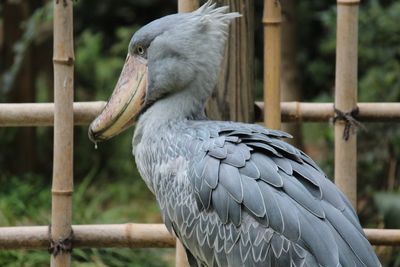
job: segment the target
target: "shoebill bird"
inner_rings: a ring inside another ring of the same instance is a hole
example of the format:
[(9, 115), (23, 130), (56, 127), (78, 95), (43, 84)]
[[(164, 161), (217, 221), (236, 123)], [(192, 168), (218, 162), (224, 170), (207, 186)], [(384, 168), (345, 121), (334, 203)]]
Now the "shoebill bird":
[(106, 140), (126, 129), (136, 122), (133, 140), (133, 153), (139, 170), (146, 184), (156, 197), (165, 224), (170, 232), (178, 237), (186, 249), (190, 266), (353, 266), (381, 266), (364, 234), (356, 214), (348, 200), (308, 155), (281, 140), (290, 136), (283, 132), (251, 124), (208, 120), (204, 111), (205, 104), (216, 84), (230, 22), (239, 17), (239, 13), (229, 13), (227, 7), (216, 7), (210, 1), (192, 13), (170, 15), (154, 21), (137, 31), (131, 39), (125, 64), (115, 89), (104, 110), (90, 125), (89, 136), (95, 142)]

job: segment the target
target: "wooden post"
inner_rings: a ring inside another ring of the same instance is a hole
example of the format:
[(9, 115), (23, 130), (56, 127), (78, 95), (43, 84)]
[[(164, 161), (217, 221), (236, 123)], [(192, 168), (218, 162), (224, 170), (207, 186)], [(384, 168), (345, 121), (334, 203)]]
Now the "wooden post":
[(264, 33), (264, 101), (265, 105), (264, 112), (264, 120), (266, 127), (274, 129), (280, 129), (281, 125), (280, 98), (280, 82), (281, 60), (281, 8), (279, 0), (264, 0), (264, 11), (263, 15)]
[[(52, 212), (51, 219), (52, 223), (51, 232), (51, 239), (55, 242), (67, 244), (68, 241), (62, 242), (71, 238), (72, 201), (73, 185), (73, 81), (74, 62), (73, 39), (73, 1), (54, 0), (54, 49), (53, 53), (54, 75), (54, 101), (55, 105), (54, 124), (54, 144), (53, 167), (52, 200)], [(64, 267), (70, 266), (71, 260), (70, 252), (66, 250), (61, 250), (56, 256), (54, 252), (51, 257), (51, 266)]]
[(254, 2), (250, 0), (216, 0), (217, 6), (229, 6), (230, 11), (238, 11), (243, 17), (234, 20), (231, 24), (228, 38), (225, 49), (224, 56), (218, 81), (213, 93), (207, 104), (206, 112), (209, 117), (215, 120), (228, 120), (246, 122), (254, 122), (254, 95), (253, 97), (254, 86)]
[[(357, 107), (357, 71), (358, 37), (358, 10), (359, 0), (337, 0), (337, 40), (336, 63), (335, 96), (335, 105), (337, 109), (348, 113)], [(350, 133), (348, 140), (343, 139), (343, 134), (345, 127), (345, 123), (339, 119), (335, 124), (335, 183), (345, 194), (348, 197), (354, 208), (356, 208), (357, 198), (357, 142), (356, 135)]]

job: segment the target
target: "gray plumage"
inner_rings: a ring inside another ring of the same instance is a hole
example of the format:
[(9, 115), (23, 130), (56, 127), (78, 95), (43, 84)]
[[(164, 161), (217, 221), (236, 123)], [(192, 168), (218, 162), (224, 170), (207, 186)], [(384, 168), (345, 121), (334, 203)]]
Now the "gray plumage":
[(204, 105), (215, 85), (230, 21), (240, 15), (228, 12), (226, 7), (217, 8), (209, 2), (193, 13), (167, 16), (151, 23), (138, 31), (132, 39), (129, 47), (130, 53), (135, 53), (135, 48), (139, 45), (145, 48), (149, 71), (148, 86), (145, 101), (146, 109), (139, 118), (133, 141), (134, 153), (139, 171), (150, 189), (155, 194), (165, 223), (169, 231), (177, 236), (186, 248), (191, 266), (381, 266), (365, 236), (353, 209), (344, 196), (307, 155), (280, 139), (290, 137), (285, 133), (256, 125), (228, 122), (208, 121), (204, 114)]

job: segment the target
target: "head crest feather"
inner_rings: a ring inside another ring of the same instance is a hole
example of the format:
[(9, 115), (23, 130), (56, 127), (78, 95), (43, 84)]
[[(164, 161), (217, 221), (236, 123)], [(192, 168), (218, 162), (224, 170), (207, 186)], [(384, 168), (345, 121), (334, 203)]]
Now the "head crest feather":
[(206, 24), (212, 24), (221, 27), (225, 32), (227, 27), (232, 20), (242, 16), (237, 12), (229, 12), (229, 6), (216, 7), (216, 2), (215, 4), (212, 0), (208, 0), (205, 4), (192, 13), (197, 17), (199, 17), (200, 22)]

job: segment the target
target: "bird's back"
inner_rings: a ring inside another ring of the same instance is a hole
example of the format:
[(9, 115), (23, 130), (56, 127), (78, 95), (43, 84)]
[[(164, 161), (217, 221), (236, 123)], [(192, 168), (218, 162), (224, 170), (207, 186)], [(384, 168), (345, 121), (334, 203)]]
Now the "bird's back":
[(364, 234), (354, 210), (344, 196), (307, 155), (280, 139), (289, 136), (281, 131), (269, 130), (257, 125), (227, 122), (199, 121), (182, 121), (168, 126), (160, 137), (152, 137), (140, 144), (136, 158), (140, 170), (147, 183), (157, 197), (167, 227), (179, 237), (187, 249), (192, 266), (371, 266), (381, 266)]

